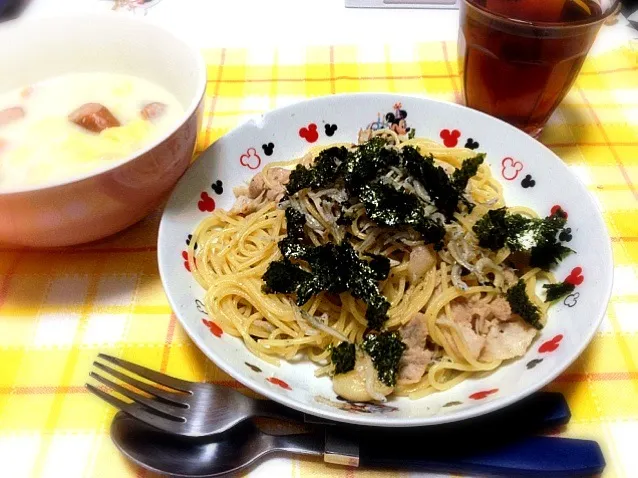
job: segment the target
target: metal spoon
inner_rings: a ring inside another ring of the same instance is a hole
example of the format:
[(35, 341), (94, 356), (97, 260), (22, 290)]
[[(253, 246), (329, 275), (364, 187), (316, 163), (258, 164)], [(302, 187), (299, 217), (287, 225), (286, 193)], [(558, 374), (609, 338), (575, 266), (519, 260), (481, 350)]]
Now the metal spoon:
[(240, 423), (224, 434), (201, 438), (188, 438), (170, 434), (154, 428), (121, 412), (114, 417), (111, 428), (111, 436), (117, 448), (132, 461), (144, 468), (157, 473), (181, 477), (213, 477), (238, 471), (248, 467), (267, 454), (278, 452), (288, 452), (307, 455), (322, 455), (324, 451), (324, 441), (321, 435), (312, 433), (281, 436), (268, 435), (260, 431), (251, 421)]
[(153, 428), (120, 412), (116, 415), (111, 428), (111, 436), (119, 450), (132, 461), (153, 472), (181, 477), (210, 478), (244, 470), (271, 453), (283, 452), (323, 457), (325, 462), (357, 466), (382, 467), (394, 470), (405, 468), (431, 472), (512, 477), (574, 477), (591, 476), (601, 473), (606, 465), (599, 445), (594, 441), (537, 436), (506, 437), (500, 440), (498, 436), (465, 438), (461, 428), (442, 437), (439, 432), (404, 436), (390, 430), (359, 431), (330, 426), (305, 434), (275, 436), (264, 433), (250, 421), (239, 424), (227, 433), (210, 437), (190, 438), (171, 435)]

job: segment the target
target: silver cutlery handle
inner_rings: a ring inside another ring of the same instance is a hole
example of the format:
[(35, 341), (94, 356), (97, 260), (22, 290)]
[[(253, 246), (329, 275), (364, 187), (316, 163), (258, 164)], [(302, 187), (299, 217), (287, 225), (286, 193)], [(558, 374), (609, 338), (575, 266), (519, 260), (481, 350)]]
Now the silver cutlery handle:
[(307, 433), (305, 434), (283, 435), (276, 436), (272, 435), (264, 435), (270, 443), (268, 452), (276, 452), (274, 451), (287, 452), (303, 455), (320, 456), (324, 454), (324, 437), (319, 433)]

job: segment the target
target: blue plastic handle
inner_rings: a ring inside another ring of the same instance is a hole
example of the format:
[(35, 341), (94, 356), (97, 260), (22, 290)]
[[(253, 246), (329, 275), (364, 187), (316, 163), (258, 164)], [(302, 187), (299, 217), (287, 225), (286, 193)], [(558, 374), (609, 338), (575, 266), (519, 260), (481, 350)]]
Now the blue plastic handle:
[(456, 473), (474, 476), (537, 477), (570, 477), (591, 476), (601, 473), (606, 464), (599, 445), (593, 441), (568, 439), (556, 437), (533, 436), (538, 431), (563, 425), (570, 421), (571, 415), (567, 402), (560, 393), (541, 392), (503, 410), (488, 415), (463, 422), (417, 430), (400, 432), (396, 430), (384, 431), (376, 430), (374, 434), (364, 435), (360, 442), (360, 466), (396, 468), (405, 468), (442, 473)]
[[(446, 450), (426, 441), (415, 446), (394, 446), (388, 443), (372, 443), (362, 444), (360, 451), (360, 466), (409, 469), (441, 473), (454, 473), (478, 476), (529, 477), (550, 477), (554, 478), (591, 476), (601, 474), (606, 464), (600, 447), (595, 441), (538, 436), (522, 437), (507, 444), (499, 444), (493, 447), (477, 443), (475, 449), (468, 448), (467, 443), (456, 449), (452, 443)], [(486, 435), (483, 440), (485, 442), (491, 439)]]
[(504, 433), (526, 433), (533, 431), (552, 429), (567, 424), (571, 418), (571, 412), (567, 402), (561, 393), (551, 392), (537, 392), (529, 397), (506, 408), (481, 417), (457, 424), (453, 424), (447, 427), (455, 432), (461, 427), (480, 430), (488, 426), (491, 430), (498, 428)]

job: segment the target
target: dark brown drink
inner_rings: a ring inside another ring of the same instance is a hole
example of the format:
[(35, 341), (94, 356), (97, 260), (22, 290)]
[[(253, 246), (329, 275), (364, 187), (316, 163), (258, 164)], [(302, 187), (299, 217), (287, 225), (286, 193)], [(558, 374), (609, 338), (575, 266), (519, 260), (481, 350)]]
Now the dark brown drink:
[(466, 105), (504, 120), (535, 136), (539, 134), (547, 120), (571, 87), (604, 20), (615, 8), (603, 15), (598, 4), (589, 0), (465, 0), (461, 5), (461, 22), (459, 38), (459, 54), (464, 81), (464, 89)]

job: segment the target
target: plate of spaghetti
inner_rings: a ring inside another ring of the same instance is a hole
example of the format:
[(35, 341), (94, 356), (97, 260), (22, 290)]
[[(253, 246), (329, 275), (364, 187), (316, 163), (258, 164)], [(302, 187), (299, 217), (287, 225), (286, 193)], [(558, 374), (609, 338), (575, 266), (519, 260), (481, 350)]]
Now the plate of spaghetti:
[(358, 93), (320, 98), (278, 109), (246, 123), (219, 139), (199, 158), (178, 184), (165, 210), (160, 227), (158, 253), (161, 279), (176, 316), (197, 346), (222, 369), (254, 391), (301, 411), (339, 421), (380, 426), (421, 426), (465, 419), (504, 407), (547, 385), (573, 362), (590, 342), (604, 315), (611, 291), (612, 265), (610, 241), (597, 204), (569, 168), (545, 146), (503, 122), (467, 108), (418, 97)]

